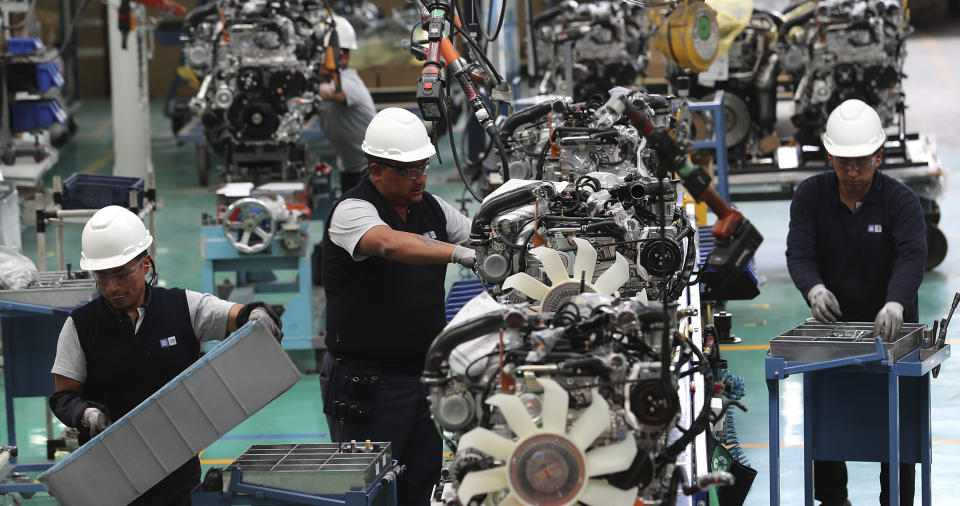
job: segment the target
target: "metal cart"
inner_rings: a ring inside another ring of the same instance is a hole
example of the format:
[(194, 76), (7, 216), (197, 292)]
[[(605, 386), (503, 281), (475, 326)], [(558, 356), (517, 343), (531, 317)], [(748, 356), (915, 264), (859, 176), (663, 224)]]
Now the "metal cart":
[(813, 506), (813, 460), (886, 462), (890, 464), (890, 505), (899, 506), (899, 463), (921, 462), (921, 493), (923, 506), (931, 505), (931, 435), (930, 374), (950, 356), (950, 346), (931, 338), (934, 333), (921, 324), (905, 324), (893, 342), (885, 342), (873, 333), (873, 323), (841, 323), (827, 325), (809, 321), (774, 338), (765, 364), (769, 403), (770, 505), (780, 506), (780, 381), (794, 374), (803, 374), (804, 410), (804, 471), (805, 505)]

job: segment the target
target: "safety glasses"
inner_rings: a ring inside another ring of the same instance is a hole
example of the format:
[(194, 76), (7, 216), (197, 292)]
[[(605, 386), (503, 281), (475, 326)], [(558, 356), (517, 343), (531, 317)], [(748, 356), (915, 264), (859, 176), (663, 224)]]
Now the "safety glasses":
[(382, 164), (393, 168), (399, 171), (406, 179), (415, 180), (423, 175), (428, 173), (430, 168), (430, 162), (428, 161), (422, 165), (413, 167), (405, 166), (399, 166), (381, 162)]
[(856, 158), (833, 157), (833, 162), (837, 169), (845, 171), (853, 170), (859, 173), (873, 167), (877, 158), (877, 153), (866, 157)]
[(123, 283), (131, 279), (143, 264), (143, 258), (134, 265), (126, 269), (121, 269), (113, 272), (95, 271), (93, 272), (93, 276), (98, 285), (107, 285), (111, 280), (119, 283)]

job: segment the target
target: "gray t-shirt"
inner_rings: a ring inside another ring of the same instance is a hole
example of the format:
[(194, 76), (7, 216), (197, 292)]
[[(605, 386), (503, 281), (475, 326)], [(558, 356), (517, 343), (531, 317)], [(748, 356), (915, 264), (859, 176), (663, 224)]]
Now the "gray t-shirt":
[[(388, 226), (380, 217), (374, 205), (366, 200), (349, 198), (338, 204), (332, 215), (328, 232), (333, 243), (351, 254), (355, 261), (361, 261), (370, 258), (356, 251), (356, 247), (363, 235), (372, 228), (379, 225)], [(446, 219), (446, 229), (449, 243), (456, 244), (465, 244), (469, 238), (471, 220), (458, 211), (451, 205), (442, 199), (434, 195), (435, 199), (440, 206)]]
[(351, 68), (347, 68), (340, 71), (340, 80), (341, 88), (346, 97), (346, 103), (329, 100), (321, 102), (318, 115), (325, 137), (329, 140), (337, 159), (338, 170), (344, 172), (359, 173), (367, 168), (367, 160), (361, 146), (368, 125), (377, 112), (372, 97), (356, 70)]
[[(188, 308), (194, 332), (200, 342), (223, 339), (226, 335), (228, 315), (234, 303), (222, 300), (212, 295), (185, 290)], [(80, 344), (76, 328), (72, 318), (68, 317), (65, 322), (58, 339), (56, 357), (51, 372), (84, 383), (87, 375), (86, 359)], [(134, 332), (138, 331), (143, 320), (145, 308), (138, 308), (139, 315)]]

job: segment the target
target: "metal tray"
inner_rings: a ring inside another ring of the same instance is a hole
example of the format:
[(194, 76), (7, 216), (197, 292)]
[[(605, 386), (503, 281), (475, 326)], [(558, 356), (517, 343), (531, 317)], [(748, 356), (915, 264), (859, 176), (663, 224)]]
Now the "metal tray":
[(357, 490), (370, 491), (380, 474), (388, 467), (392, 460), (391, 444), (387, 442), (370, 443), (371, 449), (364, 450), (365, 443), (357, 442), (355, 454), (350, 451), (351, 443), (284, 444), (268, 445), (253, 445), (224, 470), (224, 491), (228, 490), (234, 469), (242, 470), (242, 483), (315, 495), (338, 495)]
[[(65, 271), (48, 271), (39, 273), (39, 281), (23, 289), (15, 290), (0, 290), (0, 300), (5, 301), (49, 307), (66, 308), (72, 308), (94, 299), (97, 295), (96, 282), (92, 279), (76, 279), (77, 272), (69, 273)], [(80, 276), (86, 274), (81, 272)]]
[[(812, 320), (808, 321), (773, 338), (770, 342), (770, 356), (796, 362), (818, 362), (874, 353), (876, 348), (873, 332), (874, 322), (842, 322), (825, 324)], [(918, 323), (905, 323), (892, 341), (882, 343), (889, 361), (896, 361), (918, 348), (922, 344), (923, 332), (927, 325)]]

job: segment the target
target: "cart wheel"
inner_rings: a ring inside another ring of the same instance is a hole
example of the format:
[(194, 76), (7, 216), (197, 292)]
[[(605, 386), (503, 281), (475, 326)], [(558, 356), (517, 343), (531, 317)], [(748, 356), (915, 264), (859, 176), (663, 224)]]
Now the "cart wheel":
[(209, 151), (204, 143), (195, 143), (195, 160), (198, 180), (198, 184), (205, 187), (209, 184), (209, 180), (211, 165), (211, 157)]
[(19, 495), (25, 499), (31, 499), (35, 494), (35, 492), (20, 492)]
[(928, 255), (926, 263), (926, 270), (929, 271), (938, 266), (945, 258), (948, 247), (947, 239), (943, 232), (934, 224), (928, 222), (926, 232), (926, 236), (928, 251)]
[(13, 149), (4, 150), (2, 156), (0, 156), (0, 160), (3, 164), (8, 165), (12, 165), (16, 162), (16, 157), (15, 153)]

